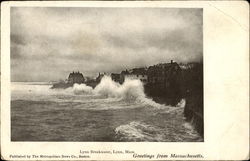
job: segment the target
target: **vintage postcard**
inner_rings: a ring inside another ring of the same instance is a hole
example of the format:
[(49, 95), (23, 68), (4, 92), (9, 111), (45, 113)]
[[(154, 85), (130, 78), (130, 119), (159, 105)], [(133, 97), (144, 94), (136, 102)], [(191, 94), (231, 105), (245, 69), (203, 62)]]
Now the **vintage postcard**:
[(249, 6), (245, 1), (233, 2), (211, 2), (207, 1), (195, 2), (165, 2), (161, 1), (151, 2), (121, 2), (117, 1), (103, 2), (30, 2), (3, 2), (1, 8), (1, 158), (7, 160), (212, 160), (243, 160), (249, 158), (249, 17)]

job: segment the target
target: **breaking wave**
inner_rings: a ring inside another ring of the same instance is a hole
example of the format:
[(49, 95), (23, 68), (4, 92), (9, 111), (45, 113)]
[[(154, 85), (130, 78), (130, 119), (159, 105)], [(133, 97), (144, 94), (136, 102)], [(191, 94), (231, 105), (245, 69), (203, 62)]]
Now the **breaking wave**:
[(136, 79), (126, 79), (123, 84), (118, 84), (120, 83), (115, 82), (108, 76), (104, 76), (101, 81), (94, 89), (91, 87), (87, 86), (84, 84), (79, 84), (81, 85), (76, 84), (73, 86), (73, 90), (75, 94), (90, 94), (102, 96), (106, 98), (115, 98), (121, 101), (134, 102), (141, 103), (149, 105), (160, 108), (165, 107), (164, 105), (159, 104), (155, 102), (151, 99), (146, 97), (145, 92), (144, 94), (144, 89), (143, 85), (141, 81)]
[(198, 133), (190, 123), (184, 122), (183, 123), (180, 127), (181, 127), (181, 133), (176, 133), (176, 128), (173, 122), (168, 122), (169, 126), (170, 124), (171, 126), (164, 127), (160, 126), (156, 126), (155, 124), (149, 124), (139, 121), (133, 121), (126, 124), (124, 124), (119, 126), (115, 128), (115, 136), (117, 140), (122, 141), (152, 141), (156, 142), (167, 141), (174, 141), (193, 140), (202, 141), (202, 139)]
[[(170, 110), (176, 110), (178, 106), (173, 108), (173, 107), (163, 105), (155, 102), (151, 99), (146, 96), (144, 92), (144, 88), (143, 84), (140, 80), (134, 79), (126, 79), (122, 85), (114, 81), (108, 76), (104, 76), (101, 81), (94, 89), (86, 84), (75, 84), (71, 87), (64, 89), (51, 89), (51, 84), (23, 84), (16, 83), (12, 85), (12, 100), (35, 100), (33, 101), (39, 100), (44, 101), (42, 100), (61, 102), (66, 102), (70, 101), (77, 102), (82, 102), (83, 97), (94, 97), (89, 101), (105, 101), (104, 99), (110, 102), (116, 101), (121, 101), (124, 103), (133, 105), (134, 107), (138, 107), (134, 104), (139, 104), (145, 106), (152, 106), (156, 108), (161, 109), (167, 110), (166, 112)], [(86, 98), (84, 98), (84, 102), (87, 102)], [(179, 102), (182, 104), (184, 102)]]
[(111, 97), (120, 98), (126, 100), (136, 100), (139, 98), (143, 98), (145, 97), (143, 85), (140, 80), (134, 80), (126, 79), (124, 83), (121, 86), (120, 84), (113, 81), (110, 77), (106, 76), (104, 76), (101, 81), (100, 84), (98, 84), (94, 90), (95, 95), (96, 94), (99, 94), (107, 97)]
[(93, 88), (84, 84), (79, 84), (81, 85), (77, 84), (74, 84), (73, 89), (74, 94), (80, 95), (83, 94), (92, 94), (93, 92)]
[(140, 141), (146, 141), (144, 140), (151, 141), (160, 141), (164, 140), (164, 136), (162, 131), (152, 126), (141, 122), (133, 121), (128, 124), (123, 125), (119, 126), (115, 129), (116, 136), (118, 140)]

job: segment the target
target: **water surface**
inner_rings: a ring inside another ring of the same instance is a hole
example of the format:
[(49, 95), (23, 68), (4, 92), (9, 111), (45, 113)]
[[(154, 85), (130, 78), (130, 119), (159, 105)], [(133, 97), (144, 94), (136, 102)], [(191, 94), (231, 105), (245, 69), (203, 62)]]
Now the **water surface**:
[(143, 91), (143, 84), (138, 80), (126, 80), (124, 84), (120, 85), (112, 81), (109, 77), (105, 77), (98, 86), (94, 89), (83, 84), (66, 89), (50, 89), (51, 85), (47, 83), (21, 82), (11, 84), (11, 140), (14, 141), (103, 141), (107, 142), (114, 141), (124, 141), (128, 142), (132, 141), (165, 142), (187, 142), (202, 141), (202, 139), (190, 124), (186, 122), (183, 113), (185, 102), (184, 98), (176, 107), (163, 105), (156, 103), (146, 96)]

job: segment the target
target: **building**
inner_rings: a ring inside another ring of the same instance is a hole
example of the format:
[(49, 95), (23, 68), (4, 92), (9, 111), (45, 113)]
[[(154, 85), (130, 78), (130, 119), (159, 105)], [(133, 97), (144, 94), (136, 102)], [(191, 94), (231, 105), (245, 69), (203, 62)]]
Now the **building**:
[(141, 80), (145, 85), (147, 82), (148, 77), (147, 74), (147, 68), (134, 68), (134, 69), (123, 71), (122, 70), (120, 78), (121, 82), (124, 82), (125, 79), (136, 79)]
[(121, 82), (121, 78), (120, 74), (115, 73), (111, 73), (111, 79), (116, 82), (120, 82), (119, 83)]
[(140, 80), (144, 83), (147, 83), (148, 78), (147, 73), (147, 68), (136, 68), (132, 69), (130, 73), (127, 75), (126, 74), (126, 78), (132, 79), (136, 79)]
[(177, 63), (172, 61), (169, 63), (165, 63), (159, 64), (152, 66), (149, 67), (147, 71), (148, 79), (148, 83), (156, 84), (162, 84), (164, 88), (165, 87), (168, 87), (170, 85), (170, 81), (176, 78), (180, 73), (181, 69)]
[(71, 84), (78, 83), (79, 84), (84, 83), (85, 79), (84, 80), (83, 74), (78, 71), (79, 72), (74, 72), (73, 70), (73, 72), (69, 74), (67, 81), (67, 83)]
[(149, 67), (147, 71), (148, 81), (145, 87), (145, 92), (148, 94), (152, 96), (164, 96), (166, 100), (169, 99), (170, 104), (174, 105), (175, 104), (180, 100), (181, 94), (180, 84), (181, 74), (181, 69), (177, 63), (172, 61), (169, 63), (165, 63), (154, 65)]

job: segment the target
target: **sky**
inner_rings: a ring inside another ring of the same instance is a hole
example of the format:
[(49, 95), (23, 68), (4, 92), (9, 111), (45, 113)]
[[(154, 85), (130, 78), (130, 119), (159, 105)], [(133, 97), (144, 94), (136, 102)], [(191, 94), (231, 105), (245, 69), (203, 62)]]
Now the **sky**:
[(73, 71), (80, 71), (85, 76), (95, 77), (100, 72), (104, 72), (109, 73), (114, 72), (118, 72), (136, 67), (144, 67), (160, 63), (165, 63), (173, 60), (178, 63), (199, 62), (203, 60), (203, 38), (202, 9), (186, 8), (79, 8), (70, 8), (34, 7), (11, 7), (11, 81), (54, 81), (67, 78), (69, 73)]

